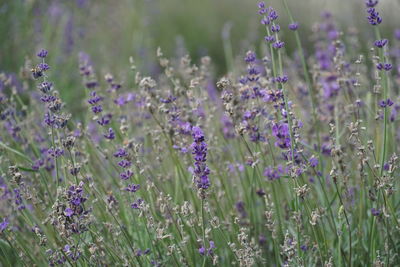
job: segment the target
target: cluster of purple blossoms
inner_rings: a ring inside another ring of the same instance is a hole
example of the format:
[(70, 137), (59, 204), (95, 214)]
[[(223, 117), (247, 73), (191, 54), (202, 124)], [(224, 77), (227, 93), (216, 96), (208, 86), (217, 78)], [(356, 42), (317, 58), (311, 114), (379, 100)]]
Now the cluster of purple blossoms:
[[(79, 54), (80, 68), (80, 72), (83, 77), (84, 83), (86, 89), (91, 90), (89, 96), (88, 102), (91, 106), (91, 110), (94, 114), (94, 118), (99, 125), (104, 127), (108, 125), (111, 121), (112, 115), (108, 113), (104, 115), (103, 108), (101, 102), (103, 101), (103, 97), (97, 94), (96, 89), (99, 84), (98, 82), (92, 66), (90, 62), (90, 56), (82, 52)], [(115, 139), (115, 134), (113, 129), (109, 128), (103, 135), (105, 139), (111, 140)], [(112, 78), (106, 80), (110, 83), (112, 83)]]
[(374, 43), (375, 46), (379, 48), (382, 48), (388, 44), (388, 40), (386, 39), (382, 39), (380, 40), (376, 40)]
[(370, 24), (375, 26), (376, 25), (380, 24), (382, 22), (382, 18), (379, 16), (379, 12), (376, 11), (375, 7), (378, 3), (378, 1), (376, 0), (367, 0), (365, 3), (365, 4), (367, 8), (368, 17), (367, 18)]
[(42, 62), (32, 69), (32, 74), (34, 79), (43, 78), (43, 81), (37, 86), (39, 90), (42, 94), (40, 99), (45, 105), (47, 109), (45, 114), (44, 119), (45, 124), (52, 128), (65, 128), (70, 116), (65, 114), (62, 114), (61, 111), (63, 104), (60, 98), (56, 94), (52, 94), (53, 84), (52, 82), (48, 82), (45, 73), (48, 69), (50, 69), (49, 65), (45, 61), (46, 56), (47, 58), (48, 52), (43, 49), (38, 52), (37, 56), (42, 59)]
[(204, 140), (205, 140), (204, 134), (200, 127), (194, 126), (192, 129), (192, 136), (194, 141), (191, 145), (192, 153), (194, 156), (195, 163), (194, 164), (194, 172), (193, 170), (196, 186), (197, 184), (197, 188), (204, 190), (209, 188), (211, 184), (209, 178), (210, 171), (206, 163), (207, 153), (207, 145)]
[(79, 182), (81, 183), (78, 185), (73, 185), (68, 188), (67, 192), (67, 196), (69, 204), (67, 208), (64, 211), (64, 215), (68, 217), (76, 216), (80, 216), (82, 214), (87, 214), (88, 212), (89, 211), (85, 211), (84, 206), (85, 201), (86, 203), (87, 197), (82, 194), (84, 194), (83, 189), (83, 182)]
[(20, 190), (19, 188), (15, 188), (13, 191), (14, 193), (14, 197), (15, 205), (16, 205), (18, 210), (22, 210), (26, 208), (26, 206), (24, 205)]
[(62, 265), (66, 263), (68, 260), (68, 262), (72, 261), (75, 262), (79, 259), (81, 255), (81, 251), (74, 246), (75, 245), (71, 246), (67, 244), (63, 247), (62, 251), (60, 250), (52, 251), (54, 250), (50, 249), (46, 251), (48, 255), (49, 259), (48, 264), (49, 262), (49, 266), (53, 266)]
[[(120, 159), (119, 163), (118, 164), (123, 170), (120, 174), (120, 179), (125, 181), (130, 179), (133, 175), (134, 174), (132, 170), (131, 169), (132, 164), (130, 155), (129, 154), (126, 150), (125, 148), (120, 148), (112, 155), (116, 158)], [(128, 192), (133, 193), (137, 192), (140, 188), (140, 184), (129, 184), (123, 189)], [(142, 199), (138, 198), (136, 201), (131, 204), (131, 207), (135, 209), (139, 209), (143, 201)]]
[[(285, 43), (282, 41), (278, 40), (278, 36), (277, 34), (280, 30), (280, 25), (279, 25), (274, 22), (278, 19), (278, 15), (276, 11), (271, 7), (266, 8), (265, 3), (261, 1), (258, 5), (259, 9), (258, 13), (264, 17), (261, 20), (261, 24), (265, 25), (267, 28), (269, 25), (269, 29), (274, 35), (269, 35), (264, 38), (268, 42), (273, 43), (272, 46), (277, 49), (284, 47)], [(298, 26), (298, 24), (291, 24), (291, 26), (290, 26), (292, 30), (296, 30)]]
[[(259, 81), (261, 74), (261, 69), (256, 63), (256, 54), (252, 51), (248, 51), (244, 59), (247, 64), (247, 75), (241, 78), (239, 82), (242, 85), (240, 89), (240, 94), (241, 100), (246, 101), (250, 99), (263, 99), (267, 96), (267, 91), (263, 88)], [(260, 131), (256, 118), (260, 115), (265, 115), (266, 113), (264, 107), (255, 107), (251, 110), (244, 110), (242, 120), (242, 124), (249, 136), (251, 141), (254, 142), (265, 141), (265, 137), (263, 135)]]
[(260, 111), (256, 109), (251, 111), (248, 110), (244, 112), (243, 119), (242, 123), (246, 130), (249, 136), (251, 142), (263, 142), (267, 139), (262, 135), (257, 124), (256, 119), (257, 115), (261, 112)]
[(132, 163), (129, 159), (129, 155), (127, 151), (123, 148), (119, 148), (113, 155), (114, 155), (114, 157), (122, 159), (117, 164), (125, 170), (120, 173), (120, 178), (123, 180), (127, 180), (131, 178), (133, 175), (133, 173), (130, 169)]
[(52, 147), (47, 150), (47, 154), (53, 158), (57, 158), (63, 155), (64, 155), (64, 150), (61, 148), (57, 147), (55, 148)]
[(392, 64), (388, 63), (378, 63), (377, 62), (376, 67), (379, 70), (390, 71), (392, 68)]
[(8, 218), (3, 218), (3, 220), (0, 224), (0, 233), (1, 233), (6, 230), (9, 224)]
[(319, 163), (319, 161), (317, 157), (313, 156), (309, 159), (309, 163), (312, 168), (315, 168)]
[(209, 248), (207, 249), (203, 246), (199, 248), (199, 253), (203, 256), (207, 256), (205, 255), (212, 256), (214, 253), (215, 248), (216, 250), (215, 243), (213, 241), (209, 241)]
[(379, 106), (383, 108), (389, 107), (393, 105), (395, 103), (390, 99), (389, 98), (386, 100), (382, 100), (379, 102)]
[(139, 198), (138, 199), (134, 201), (131, 205), (131, 208), (136, 209), (140, 209), (142, 204), (143, 204), (144, 200), (143, 202), (143, 199)]
[(298, 29), (299, 25), (299, 23), (298, 22), (294, 22), (290, 24), (289, 23), (288, 27), (290, 30), (295, 31)]
[(247, 74), (246, 76), (241, 78), (239, 82), (244, 86), (247, 86), (241, 89), (241, 99), (244, 100), (259, 98), (263, 97), (265, 93), (261, 88), (259, 82), (261, 72), (259, 67), (256, 63), (256, 54), (252, 51), (248, 51), (244, 59), (247, 64)]
[(263, 174), (267, 179), (271, 181), (279, 179), (280, 177), (286, 173), (286, 170), (281, 166), (283, 165), (278, 165), (277, 168), (270, 167), (266, 167)]
[(287, 149), (291, 147), (291, 143), (290, 136), (289, 127), (288, 123), (284, 122), (277, 122), (279, 123), (274, 123), (272, 127), (272, 134), (276, 139), (275, 146), (276, 146), (282, 149)]
[(67, 245), (64, 246), (63, 250), (66, 255), (73, 261), (75, 262), (80, 258), (81, 254), (81, 253), (75, 246), (71, 246), (67, 244)]

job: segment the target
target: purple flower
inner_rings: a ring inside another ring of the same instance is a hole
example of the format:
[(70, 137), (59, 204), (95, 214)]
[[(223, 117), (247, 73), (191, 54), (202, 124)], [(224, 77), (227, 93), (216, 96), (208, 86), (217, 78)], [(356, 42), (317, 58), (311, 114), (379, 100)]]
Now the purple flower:
[(290, 30), (295, 31), (298, 29), (299, 25), (299, 23), (297, 22), (295, 22), (290, 24), (289, 23), (288, 27)]
[(38, 87), (41, 92), (45, 94), (49, 93), (52, 89), (53, 84), (50, 82), (43, 82), (39, 84)]
[(269, 25), (270, 23), (270, 21), (266, 18), (262, 18), (260, 22), (262, 25)]
[(376, 66), (377, 69), (380, 70), (390, 71), (392, 68), (392, 64), (388, 63), (377, 63)]
[(92, 106), (92, 108), (91, 108), (93, 113), (97, 114), (98, 113), (102, 112), (103, 110), (101, 105), (97, 105), (99, 106)]
[(273, 45), (274, 48), (279, 49), (283, 47), (284, 47), (285, 43), (282, 41), (278, 41), (280, 40), (276, 41)]
[(198, 251), (199, 251), (199, 254), (203, 255), (201, 256), (209, 255), (213, 255), (214, 253), (215, 247), (216, 249), (214, 241), (209, 241), (209, 249), (206, 251), (205, 247), (203, 246), (200, 247)]
[(46, 63), (41, 63), (36, 66), (42, 71), (46, 71), (50, 69), (50, 66)]
[(283, 76), (279, 76), (275, 78), (275, 82), (279, 83), (283, 83), (283, 84), (287, 82), (288, 81), (288, 77), (285, 75)]
[(45, 58), (48, 54), (48, 51), (44, 49), (40, 50), (37, 54), (37, 56), (41, 58)]
[(300, 246), (300, 249), (305, 252), (306, 251), (308, 250), (308, 246), (304, 244)]
[(379, 12), (378, 12), (374, 9), (376, 8), (370, 7), (367, 9), (367, 13), (369, 14), (367, 18), (370, 24), (375, 26), (376, 25), (380, 24), (382, 22), (382, 18), (379, 16)]
[(277, 25), (272, 25), (271, 27), (271, 31), (274, 33), (276, 33), (280, 31), (280, 26), (276, 24)]
[(92, 91), (90, 94), (91, 97), (88, 101), (89, 104), (93, 105), (101, 101), (102, 99), (102, 97), (98, 96), (95, 91)]
[(48, 155), (49, 155), (54, 158), (56, 158), (62, 156), (64, 154), (64, 150), (60, 148), (49, 148), (47, 151)]
[(194, 140), (191, 146), (192, 152), (195, 161), (194, 166), (194, 170), (193, 172), (195, 177), (195, 181), (199, 189), (207, 189), (211, 185), (208, 176), (210, 172), (209, 168), (206, 164), (207, 150), (207, 145), (204, 141), (204, 136), (203, 131), (198, 127), (196, 126), (192, 128), (192, 136)]
[(266, 177), (271, 181), (276, 180), (280, 178), (282, 173), (283, 173), (282, 168), (281, 166), (278, 166), (278, 169), (274, 169), (273, 167), (269, 167), (265, 168), (263, 175)]
[(314, 168), (318, 165), (318, 162), (319, 164), (318, 158), (317, 158), (313, 156), (309, 159), (310, 166)]
[(109, 128), (108, 132), (103, 135), (106, 139), (112, 140), (115, 139), (115, 133), (112, 128)]
[(272, 35), (268, 36), (265, 36), (264, 40), (265, 38), (265, 41), (270, 42), (274, 42), (275, 41), (275, 37)]
[(139, 190), (140, 189), (140, 185), (138, 184), (130, 184), (124, 189), (129, 192), (133, 192), (133, 193)]
[(138, 199), (134, 202), (131, 204), (131, 208), (136, 209), (140, 209), (140, 206), (143, 202), (144, 201), (140, 198)]
[(376, 40), (374, 43), (375, 46), (379, 48), (383, 48), (388, 42), (388, 40), (386, 39), (382, 39), (380, 40)]
[(68, 188), (67, 192), (69, 203), (73, 208), (69, 209), (70, 208), (66, 208), (64, 212), (66, 216), (72, 216), (71, 209), (73, 212), (73, 214), (77, 214), (78, 215), (83, 213), (84, 211), (83, 203), (86, 202), (87, 198), (83, 195), (83, 187), (84, 183), (80, 181), (79, 185), (72, 185)]
[(279, 123), (275, 123), (272, 127), (272, 133), (275, 138), (276, 138), (275, 146), (279, 147), (283, 149), (288, 148), (290, 148), (291, 145), (290, 140), (290, 136), (289, 127), (287, 123), (281, 123), (283, 122)]
[(120, 160), (122, 161), (118, 162), (118, 165), (122, 167), (123, 168), (127, 168), (131, 166), (131, 162), (127, 160), (123, 159), (125, 160)]
[(371, 214), (374, 216), (378, 216), (382, 213), (381, 212), (379, 209), (371, 208)]
[(254, 52), (253, 51), (249, 51), (246, 53), (245, 60), (247, 63), (254, 62), (256, 60), (256, 56)]
[(102, 126), (108, 125), (110, 122), (112, 115), (110, 114), (108, 114), (102, 117), (98, 120), (97, 121), (98, 124)]
[(395, 103), (390, 99), (389, 98), (386, 100), (382, 100), (379, 102), (379, 106), (383, 108), (385, 108), (393, 105)]
[(202, 246), (203, 247), (200, 247), (198, 251), (199, 251), (200, 254), (204, 256), (205, 254), (206, 249)]
[(7, 218), (3, 218), (3, 220), (0, 224), (0, 233), (1, 233), (8, 227), (9, 223), (9, 222)]
[(65, 216), (70, 217), (74, 214), (74, 211), (70, 208), (69, 207), (65, 209), (64, 212)]
[(115, 158), (116, 157), (120, 157), (118, 158), (126, 157), (128, 154), (124, 148), (120, 148), (113, 154)]
[(378, 4), (378, 0), (366, 0), (365, 3), (366, 7), (372, 8), (376, 6)]
[(118, 98), (114, 100), (114, 103), (119, 106), (121, 106), (125, 105), (126, 102), (124, 97), (123, 96), (119, 96)]
[(129, 170), (127, 170), (121, 173), (120, 174), (120, 178), (123, 180), (127, 180), (133, 176), (133, 172)]
[(270, 6), (269, 11), (268, 18), (271, 22), (277, 19), (278, 19), (278, 15), (276, 11), (271, 7)]

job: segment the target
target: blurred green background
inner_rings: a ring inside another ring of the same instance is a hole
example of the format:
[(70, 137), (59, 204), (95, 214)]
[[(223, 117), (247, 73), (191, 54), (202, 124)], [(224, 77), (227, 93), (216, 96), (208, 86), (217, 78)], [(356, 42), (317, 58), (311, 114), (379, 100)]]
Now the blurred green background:
[[(78, 52), (83, 51), (90, 55), (98, 73), (102, 75), (109, 71), (118, 78), (124, 79), (129, 71), (128, 57), (133, 56), (144, 74), (156, 73), (155, 51), (159, 45), (167, 57), (174, 57), (189, 53), (195, 60), (204, 55), (211, 55), (218, 75), (224, 74), (227, 70), (225, 57), (223, 36), (230, 32), (229, 38), (233, 55), (242, 56), (246, 50), (258, 47), (262, 42), (264, 34), (257, 11), (257, 1), (253, 0), (51, 0), (0, 0), (0, 70), (9, 73), (17, 73), (24, 62), (25, 57), (33, 57), (40, 48), (49, 49), (49, 62), (52, 68), (51, 77), (56, 83), (67, 103), (72, 103), (83, 96), (78, 67)], [(363, 0), (287, 0), (295, 19), (300, 22), (303, 41), (306, 49), (310, 46), (310, 36), (313, 23), (321, 20), (320, 15), (323, 11), (330, 11), (337, 22), (344, 31), (351, 27), (358, 28), (361, 36), (374, 33), (367, 23)], [(381, 0), (378, 9), (383, 18), (382, 30), (386, 35), (392, 35), (394, 29), (400, 26), (400, 1), (392, 0)], [(286, 30), (288, 22), (281, 0), (264, 1), (277, 9), (280, 15), (279, 23)], [(289, 55), (293, 52), (292, 37), (289, 30), (282, 31)]]

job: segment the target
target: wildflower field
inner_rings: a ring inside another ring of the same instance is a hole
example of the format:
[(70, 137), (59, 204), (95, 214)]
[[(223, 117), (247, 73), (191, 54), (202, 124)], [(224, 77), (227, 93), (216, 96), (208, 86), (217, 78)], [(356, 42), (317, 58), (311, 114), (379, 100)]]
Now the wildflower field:
[[(0, 266), (351, 266), (400, 266), (400, 199), (399, 190), (400, 117), (400, 18), (383, 16), (389, 0), (348, 1), (348, 5), (355, 6), (354, 25), (328, 11), (318, 10), (317, 21), (302, 23), (306, 9), (296, 9), (294, 0), (238, 4), (237, 9), (247, 6), (239, 20), (254, 20), (252, 34), (238, 38), (234, 29), (243, 30), (239, 24), (225, 23), (218, 29), (219, 39), (213, 39), (213, 23), (219, 21), (211, 14), (208, 22), (203, 11), (192, 11), (190, 21), (177, 15), (164, 18), (151, 5), (148, 19), (166, 23), (177, 20), (183, 32), (194, 21), (200, 21), (210, 38), (204, 41), (204, 49), (196, 50), (197, 36), (168, 38), (161, 44), (156, 43), (163, 31), (147, 31), (146, 20), (139, 19), (147, 5), (164, 4), (155, 0), (132, 1), (132, 5), (109, 7), (109, 18), (130, 26), (110, 28), (94, 27), (98, 33), (78, 27), (81, 22), (100, 14), (101, 1), (14, 1), (0, 2), (0, 17), (4, 23), (0, 28), (12, 34), (2, 40), (0, 58)], [(133, 31), (133, 35), (106, 39), (100, 32), (114, 32)], [(112, 13), (133, 7), (131, 17), (117, 16)], [(123, 42), (133, 43), (128, 57), (119, 48)], [(206, 1), (212, 7), (226, 3), (228, 11), (234, 8), (225, 0), (218, 4)], [(103, 39), (110, 46), (96, 52)], [(200, 7), (203, 1), (194, 1), (193, 7)], [(25, 26), (25, 34), (16, 34)], [(173, 8), (179, 10), (179, 0)]]

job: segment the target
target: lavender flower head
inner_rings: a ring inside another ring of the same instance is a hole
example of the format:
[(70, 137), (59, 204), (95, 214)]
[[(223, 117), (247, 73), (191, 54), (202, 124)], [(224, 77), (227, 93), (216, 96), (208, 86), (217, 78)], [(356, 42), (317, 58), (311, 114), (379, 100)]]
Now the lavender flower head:
[(295, 31), (298, 29), (299, 25), (299, 23), (298, 22), (294, 22), (290, 24), (289, 23), (288, 27), (290, 30)]
[(204, 134), (200, 127), (196, 126), (192, 128), (192, 136), (194, 140), (191, 146), (193, 156), (195, 161), (194, 166), (194, 176), (196, 185), (198, 189), (202, 189), (204, 190), (209, 188), (211, 184), (210, 183), (208, 175), (209, 175), (210, 171), (206, 164), (207, 150), (207, 145), (204, 141), (205, 139)]

